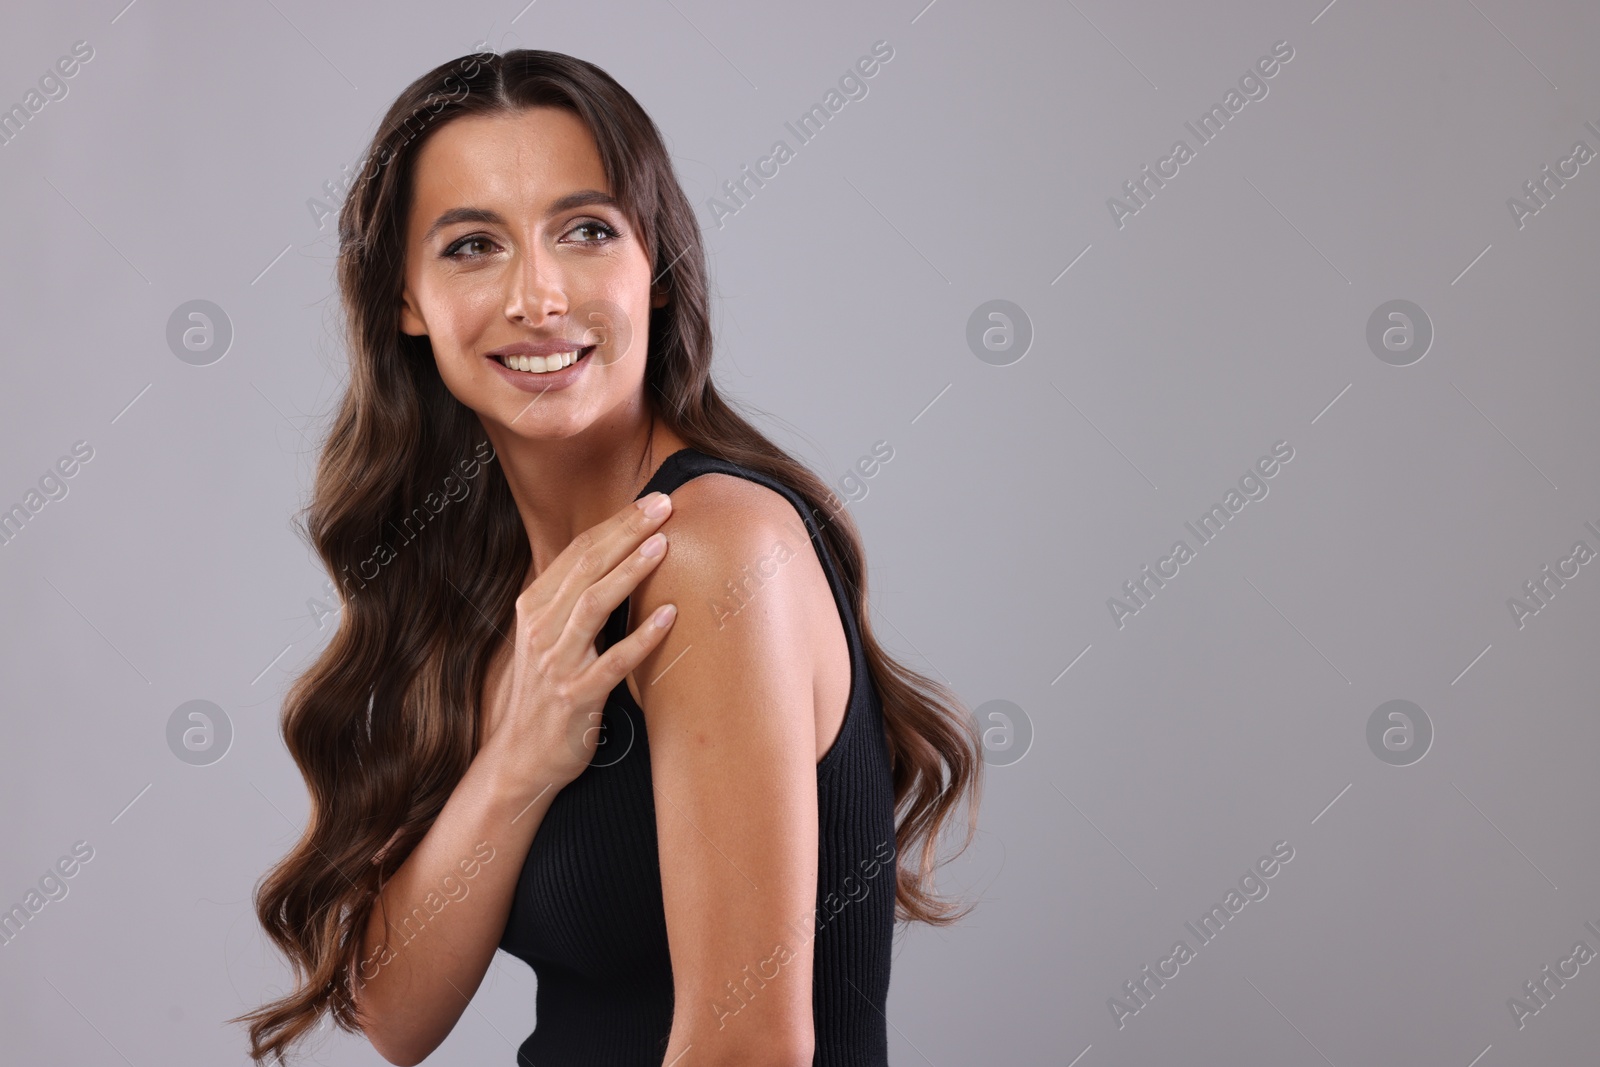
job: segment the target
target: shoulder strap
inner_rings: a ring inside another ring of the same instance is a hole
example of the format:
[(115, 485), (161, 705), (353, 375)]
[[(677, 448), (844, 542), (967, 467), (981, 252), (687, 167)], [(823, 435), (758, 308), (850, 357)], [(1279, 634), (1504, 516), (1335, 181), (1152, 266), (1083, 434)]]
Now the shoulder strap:
[(667, 456), (634, 499), (641, 499), (656, 491), (669, 493), (697, 475), (711, 469), (713, 465), (733, 466), (725, 462), (691, 447), (685, 447)]

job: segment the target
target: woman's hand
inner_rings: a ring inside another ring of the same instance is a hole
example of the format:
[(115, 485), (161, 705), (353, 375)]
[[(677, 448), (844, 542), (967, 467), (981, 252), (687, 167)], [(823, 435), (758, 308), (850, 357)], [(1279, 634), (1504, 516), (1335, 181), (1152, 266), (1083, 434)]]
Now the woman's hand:
[(517, 599), (509, 679), (484, 696), (482, 752), (490, 752), (511, 781), (526, 783), (533, 789), (564, 786), (586, 769), (598, 745), (603, 707), (609, 694), (665, 636), (673, 620), (676, 606), (668, 604), (599, 656), (594, 641), (611, 613), (664, 558), (667, 538), (656, 531), (672, 510), (668, 496), (657, 492), (628, 505), (611, 518), (579, 534)]

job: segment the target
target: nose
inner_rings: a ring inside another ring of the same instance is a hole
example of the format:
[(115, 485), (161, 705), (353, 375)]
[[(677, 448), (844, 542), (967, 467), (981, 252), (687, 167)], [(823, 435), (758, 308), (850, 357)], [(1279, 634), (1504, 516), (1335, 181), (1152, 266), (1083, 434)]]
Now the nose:
[(549, 318), (561, 316), (567, 312), (564, 282), (558, 267), (550, 262), (550, 257), (528, 253), (518, 253), (507, 275), (504, 305), (506, 318), (519, 325), (538, 327)]

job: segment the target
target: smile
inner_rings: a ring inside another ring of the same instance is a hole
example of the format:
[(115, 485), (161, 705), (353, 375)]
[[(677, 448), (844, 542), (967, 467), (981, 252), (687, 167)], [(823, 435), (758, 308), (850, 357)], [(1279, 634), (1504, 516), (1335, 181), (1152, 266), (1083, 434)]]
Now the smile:
[(525, 355), (517, 356), (491, 357), (510, 370), (538, 375), (558, 371), (585, 358), (595, 350), (596, 345), (591, 345), (580, 349), (546, 357)]

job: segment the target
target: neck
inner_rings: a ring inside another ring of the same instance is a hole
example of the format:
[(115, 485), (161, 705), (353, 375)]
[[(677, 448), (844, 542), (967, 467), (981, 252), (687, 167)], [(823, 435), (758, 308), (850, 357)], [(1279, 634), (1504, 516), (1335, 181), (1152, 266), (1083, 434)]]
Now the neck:
[(484, 426), (523, 523), (532, 552), (532, 568), (524, 580), (525, 589), (580, 533), (610, 518), (636, 496), (665, 457), (688, 444), (647, 411), (619, 426), (608, 427), (598, 424), (573, 437), (530, 440), (500, 426)]

